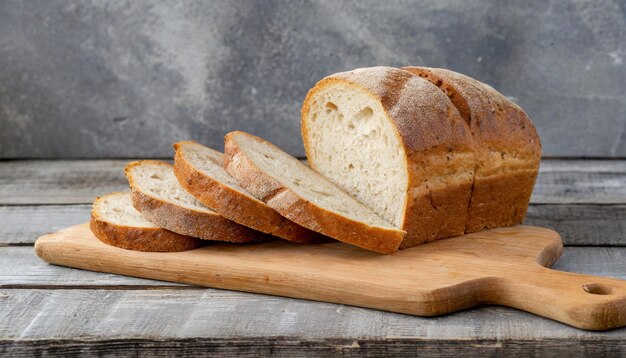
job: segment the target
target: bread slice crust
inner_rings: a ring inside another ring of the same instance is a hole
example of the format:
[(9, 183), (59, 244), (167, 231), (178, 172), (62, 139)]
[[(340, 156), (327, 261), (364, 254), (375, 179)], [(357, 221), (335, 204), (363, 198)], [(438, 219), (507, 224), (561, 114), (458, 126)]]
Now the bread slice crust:
[[(110, 221), (95, 209), (91, 213), (90, 228), (94, 235), (101, 241), (109, 245), (118, 247), (130, 250), (152, 252), (175, 252), (188, 250), (198, 248), (204, 244), (200, 239), (179, 234), (157, 227), (143, 227), (117, 224)], [(128, 193), (123, 193), (118, 192), (107, 195), (131, 195)], [(106, 197), (106, 196), (95, 198), (94, 207), (96, 202)]]
[(302, 108), (302, 136), (310, 167), (316, 169), (315, 158), (311, 157), (310, 135), (307, 121), (313, 97), (330, 86), (341, 84), (349, 86), (355, 90), (370, 96), (381, 105), (393, 127), (406, 156), (408, 183), (404, 214), (401, 229), (407, 232), (401, 247), (406, 248), (434, 240), (464, 234), (467, 220), (467, 209), (470, 198), (475, 164), (474, 141), (458, 110), (447, 97), (431, 83), (403, 70), (387, 67), (375, 67), (354, 70), (331, 75), (318, 82), (308, 93)]
[(134, 177), (133, 168), (144, 165), (159, 165), (173, 171), (173, 166), (168, 163), (152, 160), (143, 160), (129, 163), (125, 169), (125, 173), (128, 179), (131, 190), (131, 195), (134, 207), (147, 219), (159, 226), (180, 234), (199, 238), (204, 240), (223, 241), (234, 243), (244, 243), (267, 238), (261, 233), (231, 221), (214, 212), (208, 212), (191, 209), (156, 197), (141, 188)]
[(538, 170), (541, 156), (541, 146), (540, 139), (531, 120), (521, 108), (490, 86), (467, 76), (446, 69), (409, 66), (403, 69), (428, 80), (445, 93), (459, 110), (471, 131), (476, 143), (477, 164), (465, 231), (467, 233), (493, 228), (520, 224), (524, 219)]
[(182, 187), (199, 201), (232, 221), (270, 235), (276, 236), (286, 240), (298, 243), (310, 243), (320, 238), (319, 234), (303, 227), (289, 220), (260, 200), (248, 196), (224, 184), (197, 168), (186, 158), (183, 148), (189, 145), (201, 145), (193, 141), (184, 141), (175, 144), (174, 173)]
[(303, 198), (288, 187), (283, 185), (270, 174), (260, 169), (240, 148), (236, 140), (237, 136), (244, 136), (261, 142), (280, 151), (278, 147), (267, 141), (244, 132), (236, 131), (227, 134), (225, 138), (225, 168), (242, 186), (256, 197), (262, 200), (281, 214), (291, 220), (305, 227), (341, 241), (373, 251), (385, 254), (389, 254), (397, 251), (403, 239), (405, 233), (400, 230), (369, 225), (346, 217), (319, 206)]

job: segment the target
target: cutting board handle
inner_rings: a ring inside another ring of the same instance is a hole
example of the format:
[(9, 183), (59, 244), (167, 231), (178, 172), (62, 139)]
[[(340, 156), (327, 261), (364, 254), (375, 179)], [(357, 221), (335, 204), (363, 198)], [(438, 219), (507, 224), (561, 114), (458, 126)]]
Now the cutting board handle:
[(501, 304), (538, 314), (588, 330), (604, 330), (624, 326), (626, 322), (626, 280), (552, 270), (536, 264), (532, 269), (523, 268), (524, 275), (506, 279), (503, 290), (499, 296), (502, 300)]

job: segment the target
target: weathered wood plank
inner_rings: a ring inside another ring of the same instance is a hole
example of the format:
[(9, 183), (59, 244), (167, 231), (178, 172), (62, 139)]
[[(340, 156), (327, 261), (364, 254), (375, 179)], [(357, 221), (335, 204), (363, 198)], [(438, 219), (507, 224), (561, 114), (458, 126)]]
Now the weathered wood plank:
[(626, 245), (626, 205), (567, 204), (555, 205), (530, 204), (525, 222), (525, 224), (545, 227), (553, 229), (559, 233), (563, 239), (565, 245)]
[[(514, 345), (533, 345), (548, 342), (542, 349), (552, 348), (553, 353), (564, 350), (578, 356), (585, 351), (626, 352), (626, 328), (597, 333), (579, 330), (559, 323), (522, 312), (498, 307), (486, 307), (468, 310), (442, 317), (424, 318), (340, 305), (265, 296), (261, 301), (257, 295), (214, 290), (1, 290), (0, 295), (4, 309), (0, 311), (0, 322), (11, 322), (0, 327), (0, 339), (8, 346), (47, 340), (38, 344), (63, 345), (65, 340), (70, 340), (69, 345), (98, 346), (112, 340), (121, 342), (121, 349), (125, 349), (124, 342), (132, 347), (138, 340), (145, 341), (138, 346), (160, 345), (169, 340), (194, 340), (206, 348), (216, 339), (222, 347), (237, 344), (257, 349), (260, 340), (269, 340), (282, 349), (296, 341), (304, 341), (304, 347), (342, 346), (349, 351), (378, 342), (382, 348), (404, 343), (403, 352), (414, 352), (421, 345), (455, 343), (455, 348), (460, 348), (460, 343), (489, 351), (511, 350)], [(582, 347), (576, 342), (585, 342)]]
[(562, 256), (556, 263), (553, 268), (558, 270), (592, 274), (612, 277), (626, 279), (626, 248), (622, 247), (565, 247)]
[(91, 203), (96, 196), (105, 194), (114, 191), (128, 190), (128, 185), (122, 170), (130, 160), (83, 160), (23, 161), (0, 161), (0, 204), (84, 204)]
[(531, 203), (540, 204), (586, 203), (619, 204), (626, 204), (626, 160), (543, 160), (540, 169), (535, 188), (531, 199)]
[(35, 255), (33, 246), (19, 246), (17, 247), (0, 247), (0, 288), (29, 287), (39, 286), (47, 288), (80, 287), (122, 286), (128, 289), (147, 287), (192, 287), (181, 284), (137, 278), (111, 274), (100, 273), (52, 265), (48, 264)]
[(41, 235), (58, 230), (62, 228), (74, 225), (88, 221), (90, 217), (91, 205), (85, 204), (80, 204), (76, 205), (8, 206), (0, 206), (0, 246), (10, 244), (32, 244)]
[[(98, 273), (52, 265), (48, 264), (36, 256), (32, 247), (4, 247), (0, 248), (0, 288), (15, 287), (55, 287), (59, 288), (70, 287), (84, 287), (129, 286), (133, 288), (141, 286), (163, 286), (181, 287), (185, 285), (115, 275)], [(596, 275), (626, 279), (626, 247), (566, 247), (562, 256), (554, 266), (554, 269)]]
[(231, 244), (214, 244), (198, 250), (163, 254), (122, 250), (102, 243), (90, 233), (88, 224), (80, 224), (40, 238), (35, 245), (35, 252), (48, 263), (90, 270), (217, 288), (352, 305), (421, 316), (448, 314), (487, 302), (520, 309), (584, 329), (603, 330), (626, 326), (626, 280), (547, 269), (539, 265), (552, 266), (563, 251), (560, 235), (549, 229), (522, 225), (477, 233), (447, 240), (442, 240), (401, 252), (396, 255), (382, 256), (339, 242), (314, 245), (294, 245), (281, 241), (235, 247)]
[[(112, 191), (127, 190), (127, 184), (123, 174), (123, 168), (129, 160), (78, 160), (74, 161), (60, 160), (39, 160), (37, 161), (0, 161), (0, 205), (61, 204), (87, 204), (92, 202), (95, 196), (104, 194)], [(536, 187), (531, 202), (539, 204), (553, 203), (626, 204), (626, 160), (568, 160), (546, 159), (542, 163)]]
[[(575, 204), (553, 205), (537, 205), (531, 204), (527, 215), (526, 224), (552, 228), (561, 234), (566, 245), (626, 245), (626, 205), (583, 205)], [(15, 206), (0, 206), (0, 246), (11, 244), (31, 244), (41, 235), (66, 227), (88, 221), (91, 206), (86, 204), (71, 205)]]
[(0, 353), (4, 353), (12, 357), (68, 357), (99, 356), (114, 357), (120, 356), (155, 357), (190, 356), (195, 357), (306, 357), (377, 357), (381, 356), (398, 357), (467, 357), (494, 358), (506, 356), (523, 357), (623, 357), (626, 351), (626, 344), (623, 338), (604, 337), (600, 340), (594, 337), (586, 338), (571, 337), (559, 339), (552, 338), (546, 339), (440, 339), (434, 340), (421, 338), (343, 338), (311, 339), (307, 337), (271, 337), (222, 339), (204, 338), (174, 339), (163, 340), (158, 338), (89, 340), (78, 338), (59, 340), (20, 340), (0, 342)]
[[(67, 269), (45, 264), (36, 257), (30, 247), (0, 247), (0, 280), (5, 288), (20, 282), (24, 288), (54, 284), (67, 289), (0, 289), (0, 353), (28, 356), (42, 354), (68, 355), (85, 353), (102, 354), (166, 354), (178, 349), (190, 354), (216, 353), (253, 355), (257, 354), (296, 355), (306, 350), (314, 355), (324, 356), (338, 353), (349, 355), (380, 353), (397, 355), (424, 352), (434, 356), (451, 356), (461, 348), (466, 356), (494, 356), (517, 353), (550, 354), (556, 353), (579, 356), (626, 353), (626, 329), (597, 333), (578, 330), (562, 324), (519, 311), (496, 307), (478, 308), (440, 317), (424, 318), (340, 305), (212, 289), (192, 289), (153, 287), (149, 290), (137, 290), (139, 281), (148, 288), (146, 281)], [(568, 247), (555, 269), (626, 278), (626, 248), (598, 248)], [(98, 289), (84, 289), (87, 285)]]

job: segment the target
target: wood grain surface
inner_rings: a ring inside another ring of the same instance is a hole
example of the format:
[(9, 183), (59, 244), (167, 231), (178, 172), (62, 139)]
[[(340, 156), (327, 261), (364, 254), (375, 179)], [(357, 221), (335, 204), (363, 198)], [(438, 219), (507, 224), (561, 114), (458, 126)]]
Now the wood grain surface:
[(496, 306), (466, 310), (450, 315), (426, 318), (349, 306), (213, 289), (191, 290), (153, 289), (137, 290), (112, 289), (31, 289), (9, 289), (1, 291), (0, 300), (7, 308), (0, 310), (0, 322), (11, 322), (11, 325), (0, 325), (0, 354), (19, 354), (24, 357), (40, 356), (164, 356), (188, 354), (195, 356), (277, 356), (282, 357), (317, 356), (393, 356), (458, 357), (460, 351), (464, 357), (540, 356), (551, 357), (621, 357), (626, 351), (626, 329), (603, 332), (585, 331), (520, 311)]
[(521, 309), (589, 330), (602, 330), (626, 325), (626, 281), (602, 277), (560, 272), (547, 269), (561, 255), (562, 245), (559, 235), (551, 230), (530, 226), (496, 229), (435, 242), (383, 256), (340, 243), (327, 243), (311, 245), (296, 245), (279, 241), (268, 243), (244, 245), (213, 244), (203, 248), (179, 253), (148, 253), (125, 250), (103, 244), (92, 235), (86, 223), (43, 236), (34, 244), (38, 256), (50, 263), (90, 270), (214, 287), (339, 303), (423, 316), (439, 315), (482, 304), (499, 304)]

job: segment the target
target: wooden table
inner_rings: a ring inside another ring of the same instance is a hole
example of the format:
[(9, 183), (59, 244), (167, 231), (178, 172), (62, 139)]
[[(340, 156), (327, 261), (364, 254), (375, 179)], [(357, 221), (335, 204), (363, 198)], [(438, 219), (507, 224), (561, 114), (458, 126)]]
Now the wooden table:
[[(333, 354), (354, 355), (371, 354), (446, 356), (498, 356), (506, 353), (549, 356), (626, 355), (626, 329), (597, 333), (583, 331), (523, 312), (501, 307), (484, 307), (437, 318), (423, 318), (347, 306), (189, 286), (78, 270), (48, 265), (35, 256), (32, 245), (39, 235), (88, 220), (91, 202), (95, 196), (127, 188), (122, 169), (127, 160), (96, 160), (64, 161), (0, 161), (0, 354), (31, 356), (35, 354), (62, 355), (87, 354), (165, 355), (185, 353), (196, 355), (218, 353), (225, 355), (327, 356)], [(542, 164), (526, 223), (553, 228), (561, 233), (567, 246), (563, 256), (556, 265), (558, 269), (626, 279), (626, 160), (546, 160)]]

